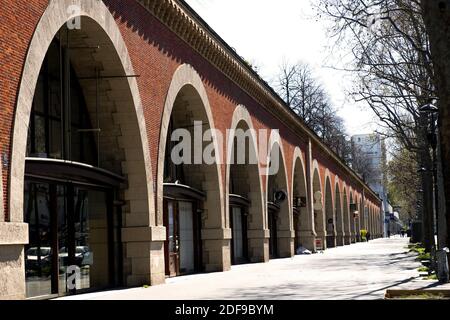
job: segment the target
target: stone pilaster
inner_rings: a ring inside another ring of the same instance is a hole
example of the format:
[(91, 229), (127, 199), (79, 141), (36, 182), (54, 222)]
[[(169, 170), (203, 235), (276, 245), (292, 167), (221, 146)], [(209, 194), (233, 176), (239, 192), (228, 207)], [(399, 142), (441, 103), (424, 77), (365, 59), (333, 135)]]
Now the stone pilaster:
[(223, 271), (227, 271), (231, 269), (231, 254), (230, 249), (232, 234), (232, 230), (228, 228), (220, 228), (216, 229), (202, 229), (201, 234), (202, 234), (203, 256), (202, 256), (204, 271), (208, 272)]
[(122, 229), (122, 240), (124, 247), (124, 270), (127, 275), (126, 282), (127, 286), (154, 285), (165, 283), (164, 254), (164, 242), (166, 239), (166, 231), (165, 227), (159, 226), (155, 227), (130, 227)]
[(265, 229), (263, 230), (248, 230), (247, 234), (248, 238), (249, 256), (250, 262), (269, 262), (269, 244), (270, 230)]
[(26, 297), (25, 278), (24, 251), (24, 245), (28, 243), (28, 224), (22, 223), (4, 222), (0, 222), (0, 299), (23, 299)]
[(294, 244), (295, 232), (292, 230), (279, 230), (277, 231), (278, 239), (278, 253), (280, 258), (291, 257), (294, 255)]

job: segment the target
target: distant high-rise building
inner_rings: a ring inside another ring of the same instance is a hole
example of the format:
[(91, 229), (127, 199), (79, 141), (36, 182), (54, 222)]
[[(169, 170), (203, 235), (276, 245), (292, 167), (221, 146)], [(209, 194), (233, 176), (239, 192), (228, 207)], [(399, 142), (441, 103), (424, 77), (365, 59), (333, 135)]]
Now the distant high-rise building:
[[(373, 191), (379, 195), (383, 202), (382, 207), (384, 213), (388, 212), (390, 206), (387, 195), (386, 181), (383, 168), (386, 163), (386, 147), (384, 141), (379, 134), (374, 133), (372, 134), (361, 134), (352, 136), (351, 140), (353, 148), (352, 148), (355, 154), (352, 160), (355, 162), (359, 161), (360, 162), (357, 166), (353, 163), (353, 169), (362, 176), (363, 180), (368, 184)], [(386, 235), (387, 230), (385, 230)]]

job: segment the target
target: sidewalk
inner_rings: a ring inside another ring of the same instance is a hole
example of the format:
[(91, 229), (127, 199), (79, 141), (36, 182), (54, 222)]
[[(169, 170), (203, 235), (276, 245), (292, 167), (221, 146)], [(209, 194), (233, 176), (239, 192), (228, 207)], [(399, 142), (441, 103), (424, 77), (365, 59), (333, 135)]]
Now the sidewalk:
[[(64, 299), (153, 300), (218, 299), (296, 299), (331, 300), (383, 299), (387, 289), (407, 289), (426, 288), (435, 289), (436, 281), (421, 280), (417, 269), (421, 266), (414, 253), (410, 253), (407, 247), (408, 238), (394, 238), (388, 239), (378, 239), (342, 247), (329, 249), (322, 253), (311, 255), (299, 255), (291, 258), (271, 260), (267, 263), (262, 263), (233, 266), (231, 271), (205, 274), (199, 274), (167, 279), (165, 284), (156, 286), (107, 291), (61, 298)], [(448, 284), (438, 288), (448, 288)]]

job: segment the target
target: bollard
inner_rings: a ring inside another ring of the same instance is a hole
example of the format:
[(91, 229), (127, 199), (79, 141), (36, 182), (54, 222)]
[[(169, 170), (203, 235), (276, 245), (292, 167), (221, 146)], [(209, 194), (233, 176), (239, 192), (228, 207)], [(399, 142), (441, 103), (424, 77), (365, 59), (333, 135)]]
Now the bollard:
[(449, 249), (448, 248), (444, 248), (442, 249), (437, 251), (436, 254), (437, 270), (437, 274), (439, 282), (444, 283), (448, 283), (449, 281), (449, 276), (448, 259), (447, 254), (449, 253)]

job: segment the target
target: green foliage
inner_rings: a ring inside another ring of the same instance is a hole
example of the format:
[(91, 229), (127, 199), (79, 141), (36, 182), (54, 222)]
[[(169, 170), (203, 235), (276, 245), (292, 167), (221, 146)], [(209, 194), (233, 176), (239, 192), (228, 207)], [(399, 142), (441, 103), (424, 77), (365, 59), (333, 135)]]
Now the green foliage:
[(414, 243), (416, 244), (412, 244), (408, 245), (409, 250), (410, 252), (414, 252), (419, 254), (423, 254), (425, 253), (425, 249), (423, 245), (424, 244), (418, 243)]
[(424, 280), (438, 280), (438, 278), (436, 274), (434, 273), (430, 275), (422, 278)]
[(414, 252), (420, 254), (425, 254), (425, 248), (415, 248), (410, 250), (412, 252)]
[(362, 229), (361, 231), (360, 229), (360, 234), (362, 241), (367, 241), (367, 235), (368, 231), (364, 229)]
[(421, 261), (422, 260), (431, 260), (431, 256), (430, 253), (422, 253), (418, 255), (417, 260)]
[(417, 271), (422, 272), (429, 272), (430, 269), (428, 267), (424, 266), (417, 269), (419, 270)]
[(389, 179), (388, 188), (388, 193), (390, 202), (402, 207), (400, 214), (402, 220), (407, 220), (404, 218), (410, 218), (412, 214), (416, 210), (415, 208), (417, 201), (417, 194), (416, 190), (419, 183), (418, 176), (416, 171), (418, 166), (415, 154), (404, 149), (394, 151), (392, 159), (388, 164), (385, 172)]
[(424, 300), (434, 300), (447, 299), (444, 295), (440, 294), (430, 293), (422, 293), (420, 294), (413, 294), (396, 297), (393, 299), (405, 299), (409, 300), (413, 299)]

